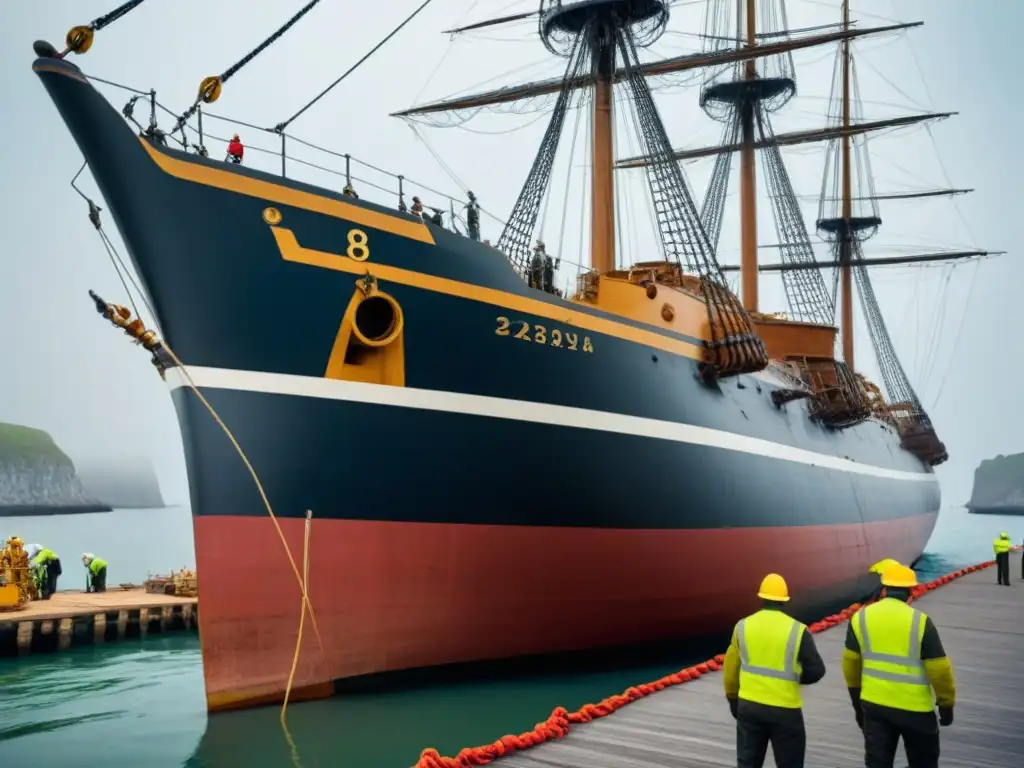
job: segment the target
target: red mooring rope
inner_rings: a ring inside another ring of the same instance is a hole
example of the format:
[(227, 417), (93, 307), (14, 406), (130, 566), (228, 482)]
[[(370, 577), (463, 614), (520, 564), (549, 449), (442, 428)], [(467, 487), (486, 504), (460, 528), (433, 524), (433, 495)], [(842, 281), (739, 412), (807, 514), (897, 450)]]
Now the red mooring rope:
[[(568, 734), (572, 725), (584, 723), (609, 715), (628, 704), (669, 687), (696, 680), (708, 673), (720, 670), (724, 663), (724, 654), (720, 654), (711, 659), (654, 681), (629, 688), (620, 694), (610, 696), (597, 704), (587, 704), (571, 714), (563, 707), (556, 707), (549, 717), (529, 731), (516, 735), (506, 735), (491, 744), (464, 748), (454, 757), (441, 756), (436, 749), (428, 748), (422, 752), (415, 768), (463, 768), (486, 765), (506, 755), (561, 738)], [(912, 590), (911, 601), (965, 575), (993, 566), (996, 562), (992, 560), (958, 570), (916, 587)], [(819, 633), (846, 622), (862, 607), (856, 603), (807, 627), (813, 633)]]

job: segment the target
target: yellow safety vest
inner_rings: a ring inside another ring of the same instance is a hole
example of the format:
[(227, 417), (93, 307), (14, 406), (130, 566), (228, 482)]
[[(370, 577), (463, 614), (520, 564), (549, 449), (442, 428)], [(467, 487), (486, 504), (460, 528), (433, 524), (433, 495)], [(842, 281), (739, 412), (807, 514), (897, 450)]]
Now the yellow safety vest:
[(861, 700), (876, 704), (912, 712), (931, 712), (935, 706), (930, 684), (920, 657), (922, 640), (928, 616), (899, 600), (889, 598), (860, 610), (853, 621), (853, 630), (861, 649), (862, 665)]
[(993, 544), (994, 552), (997, 554), (1002, 554), (1010, 552), (1011, 543), (1010, 540), (1001, 538), (994, 540)]
[(742, 620), (736, 626), (736, 634), (740, 657), (739, 698), (764, 705), (794, 709), (802, 708), (799, 682), (801, 669), (797, 661), (800, 642), (805, 626), (780, 610), (762, 610)]

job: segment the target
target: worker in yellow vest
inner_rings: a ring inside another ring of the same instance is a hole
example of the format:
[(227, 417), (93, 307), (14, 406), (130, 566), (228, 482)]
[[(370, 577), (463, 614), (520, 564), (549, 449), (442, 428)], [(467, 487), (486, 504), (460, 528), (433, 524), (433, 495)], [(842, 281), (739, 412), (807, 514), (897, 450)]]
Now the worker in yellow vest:
[[(929, 617), (908, 605), (910, 591), (918, 582), (911, 568), (896, 564), (884, 572), (885, 599), (857, 611), (848, 627), (842, 663), (844, 677), (854, 707), (856, 720), (864, 735), (866, 768), (893, 768), (898, 742), (902, 738), (909, 768), (937, 768), (940, 751), (938, 726), (952, 725), (956, 691), (952, 666), (944, 650), (936, 628)], [(936, 702), (939, 710), (938, 723), (935, 712)]]
[(786, 581), (779, 574), (770, 574), (762, 581), (758, 594), (762, 602), (762, 609), (737, 623), (725, 659), (723, 680), (725, 693), (732, 715), (737, 721), (737, 768), (762, 768), (770, 742), (777, 768), (803, 768), (806, 743), (800, 686), (818, 682), (825, 675), (825, 667), (810, 633), (805, 626), (782, 611), (782, 607), (790, 600)]
[(1008, 532), (1003, 531), (998, 538), (994, 540), (993, 545), (997, 568), (997, 584), (1004, 585), (1010, 586), (1009, 555), (1011, 544)]

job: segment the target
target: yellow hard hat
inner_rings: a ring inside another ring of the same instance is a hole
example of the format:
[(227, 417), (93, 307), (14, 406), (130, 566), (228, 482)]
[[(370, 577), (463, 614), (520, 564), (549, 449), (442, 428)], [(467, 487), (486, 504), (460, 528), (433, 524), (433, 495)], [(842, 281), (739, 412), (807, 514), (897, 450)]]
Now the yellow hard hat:
[(890, 558), (879, 561), (870, 567), (869, 572), (876, 573), (880, 575), (886, 571), (890, 567), (894, 565), (900, 565), (899, 561)]
[(763, 599), (779, 602), (784, 602), (789, 601), (788, 587), (783, 577), (777, 574), (773, 573), (767, 575), (762, 581), (759, 589), (758, 596)]
[(1010, 538), (1008, 532), (1004, 531), (1000, 533), (1000, 538), (1003, 539), (1008, 539)]
[(910, 568), (897, 563), (888, 567), (882, 574), (881, 578), (881, 582), (883, 586), (899, 588), (909, 588), (917, 585), (917, 580), (915, 572)]

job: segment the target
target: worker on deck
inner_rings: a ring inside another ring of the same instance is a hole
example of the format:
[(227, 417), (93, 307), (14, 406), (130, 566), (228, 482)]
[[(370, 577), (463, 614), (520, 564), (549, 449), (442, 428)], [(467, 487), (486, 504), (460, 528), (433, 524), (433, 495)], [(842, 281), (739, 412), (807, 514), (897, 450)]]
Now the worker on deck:
[(468, 232), (468, 236), (472, 239), (478, 241), (480, 240), (480, 207), (475, 194), (471, 191), (467, 191), (468, 201), (465, 207), (466, 211), (466, 220)]
[(359, 199), (359, 195), (356, 192), (351, 182), (347, 182), (342, 191), (343, 195), (346, 196), (351, 197), (357, 200)]
[(413, 200), (410, 212), (413, 216), (423, 217), (423, 206), (418, 196), (415, 196), (411, 199)]
[(99, 593), (106, 592), (107, 562), (90, 553), (84, 553), (81, 558), (83, 564), (87, 570), (87, 592), (94, 592)]
[(560, 259), (554, 260), (546, 251), (546, 247), (543, 241), (538, 239), (534, 249), (534, 254), (531, 261), (530, 278), (530, 286), (554, 295), (554, 273), (560, 265)]
[(226, 160), (234, 164), (241, 164), (243, 159), (244, 149), (238, 134), (234, 134), (228, 145)]
[(769, 574), (762, 581), (758, 595), (762, 602), (762, 609), (736, 624), (725, 659), (723, 682), (731, 713), (737, 721), (737, 768), (762, 768), (770, 742), (777, 768), (803, 768), (806, 744), (800, 686), (817, 683), (825, 674), (825, 667), (810, 633), (805, 626), (785, 613), (781, 608), (790, 600), (785, 580), (779, 574)]
[(884, 588), (881, 582), (881, 577), (885, 570), (892, 565), (901, 565), (898, 561), (888, 558), (886, 558), (872, 565), (869, 572), (875, 575), (877, 582), (872, 592), (867, 601), (872, 602), (881, 599), (882, 593)]
[(53, 550), (43, 547), (38, 544), (30, 544), (26, 549), (30, 564), (35, 573), (38, 599), (47, 600), (56, 592), (58, 578), (63, 573), (59, 557)]
[[(844, 677), (853, 705), (856, 720), (864, 735), (866, 768), (893, 768), (898, 742), (902, 738), (909, 768), (937, 768), (940, 749), (938, 725), (952, 725), (955, 700), (955, 682), (951, 663), (944, 650), (935, 625), (928, 616), (908, 605), (911, 588), (917, 585), (916, 575), (911, 568), (897, 564), (889, 567), (881, 576), (886, 596), (879, 602), (863, 608), (849, 621), (842, 664)], [(936, 702), (940, 711), (937, 724), (935, 711)]]
[(997, 584), (1010, 586), (1009, 563), (1009, 554), (1011, 546), (1009, 535), (1005, 530), (993, 541), (997, 570)]

